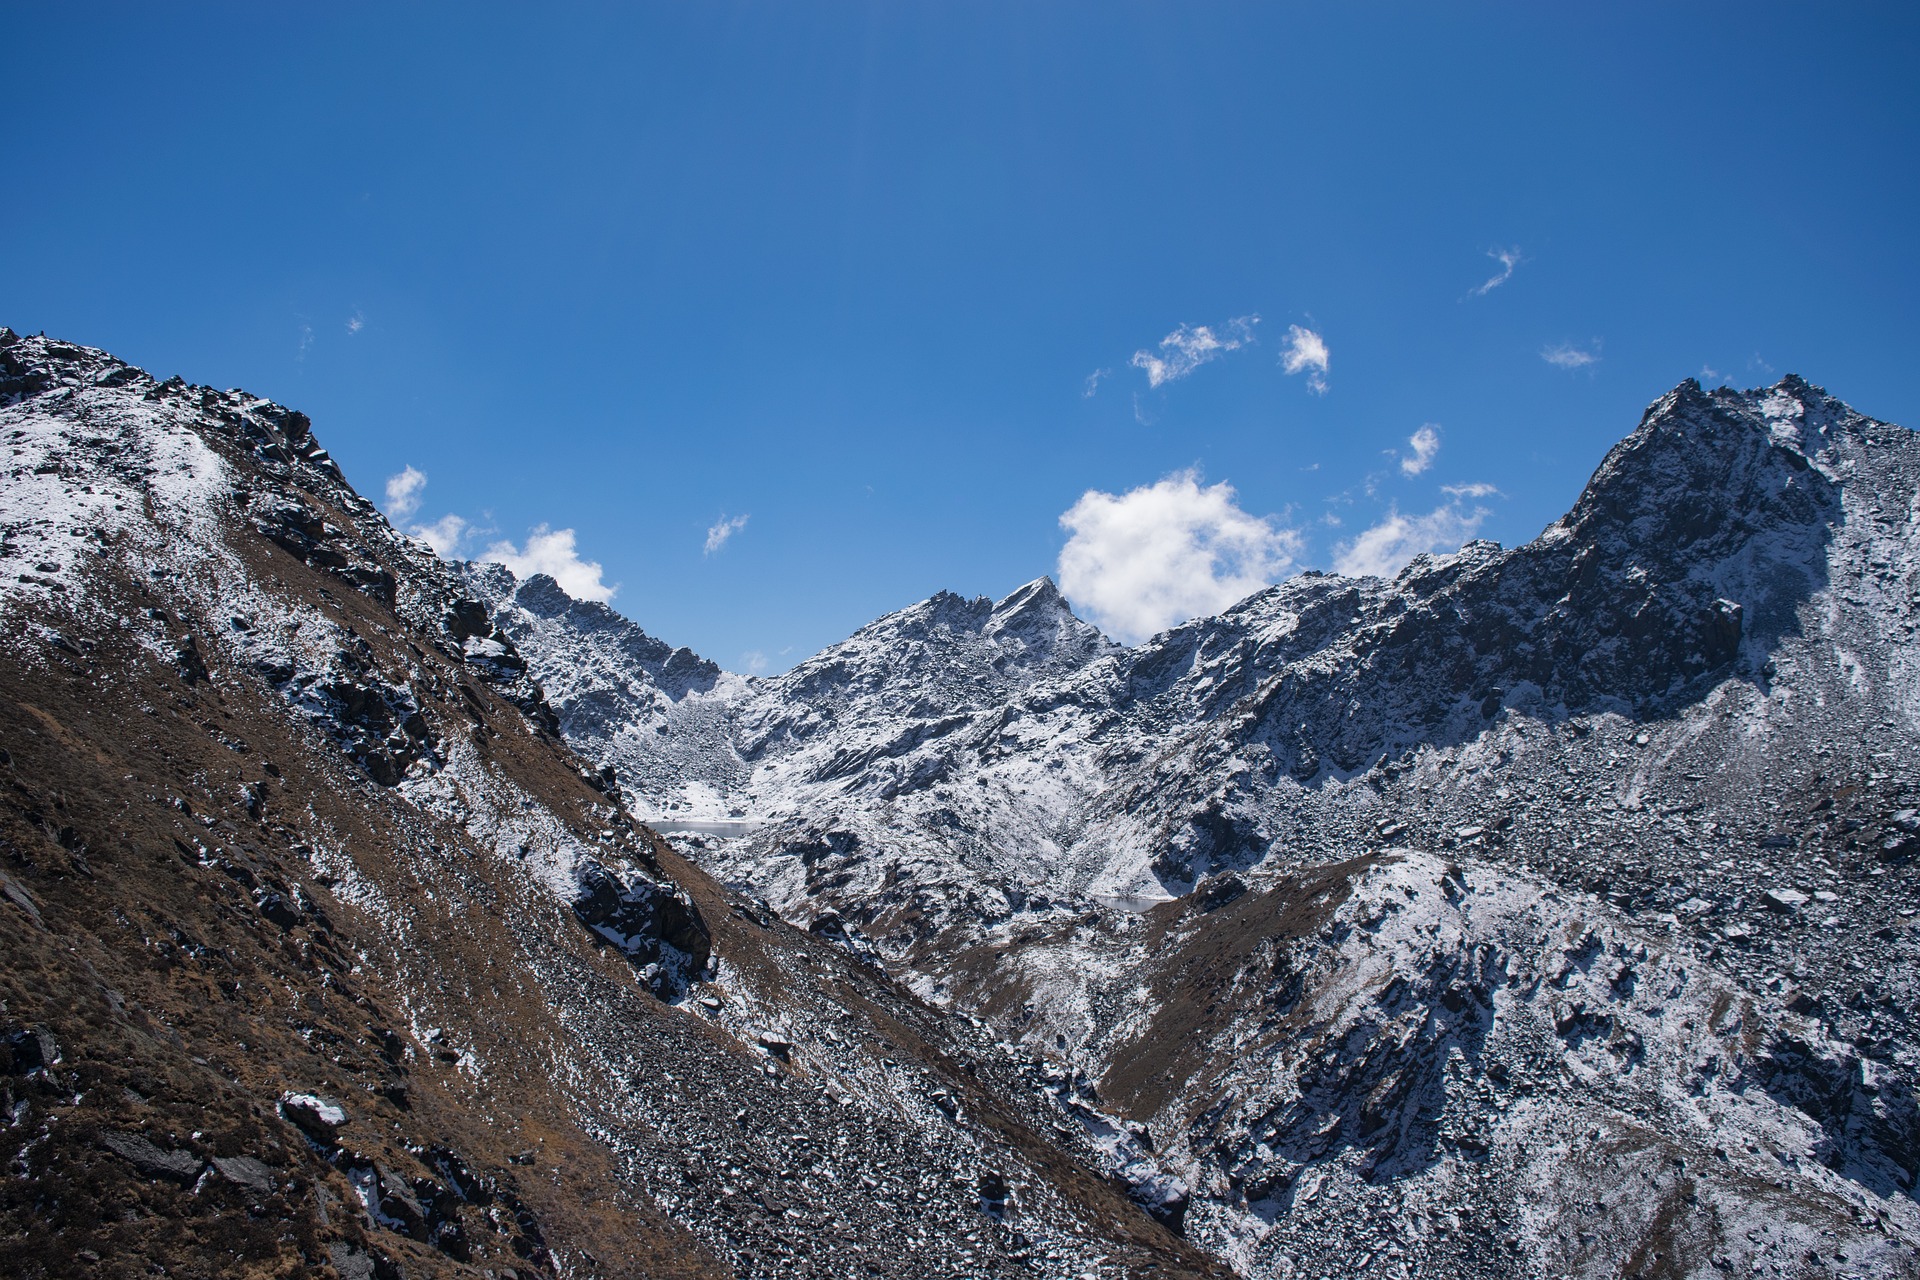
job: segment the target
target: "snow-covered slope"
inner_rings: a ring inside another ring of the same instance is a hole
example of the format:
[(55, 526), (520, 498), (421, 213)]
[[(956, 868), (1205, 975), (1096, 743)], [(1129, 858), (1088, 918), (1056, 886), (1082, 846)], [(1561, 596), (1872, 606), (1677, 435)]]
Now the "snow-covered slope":
[[(560, 709), (567, 733), (614, 766), (646, 813), (734, 816), (746, 835), (685, 838), (703, 864), (826, 936), (875, 950), (920, 992), (978, 1013), (1111, 1101), (1112, 1154), (1148, 1199), (1183, 1203), (1194, 1236), (1266, 1275), (1300, 1264), (1356, 1274), (1386, 1263), (1542, 1274), (1741, 1269), (1794, 1254), (1790, 1269), (1884, 1270), (1920, 1237), (1911, 1196), (1920, 1166), (1915, 1035), (1920, 705), (1920, 448), (1911, 432), (1866, 418), (1791, 376), (1758, 392), (1676, 387), (1603, 462), (1572, 510), (1529, 544), (1419, 559), (1391, 581), (1306, 574), (1127, 650), (1102, 641), (1043, 579), (997, 604), (942, 595), (883, 619), (783, 676), (674, 692), (641, 683)], [(501, 586), (496, 615), (551, 687), (599, 641), (564, 629), (523, 633)], [(1329, 1225), (1354, 1212), (1400, 1215), (1414, 1225), (1371, 1250), (1328, 1246)], [(1447, 1215), (1505, 1203), (1500, 1235), (1483, 1239)], [(1245, 900), (1300, 917), (1284, 929), (1224, 905)], [(1213, 958), (1170, 972), (1165, 957), (1180, 937)], [(1524, 1214), (1511, 1202), (1519, 1187), (1549, 1188)], [(1639, 1178), (1632, 1207), (1606, 1193)]]
[(1215, 1275), (1218, 1263), (1156, 1223), (1108, 1182), (1063, 1104), (1024, 1083), (1018, 1058), (981, 1025), (913, 997), (863, 958), (786, 923), (703, 872), (634, 821), (600, 772), (561, 741), (557, 713), (514, 642), (566, 635), (599, 661), (554, 674), (552, 690), (573, 717), (602, 685), (677, 727), (675, 767), (699, 760), (698, 724), (680, 713), (729, 687), (711, 666), (651, 643), (611, 613), (517, 586), (511, 631), (496, 625), (452, 568), (394, 530), (344, 479), (299, 414), (247, 394), (154, 379), (98, 350), (0, 332), (0, 947), (0, 1274), (411, 1277), (1040, 1276)]

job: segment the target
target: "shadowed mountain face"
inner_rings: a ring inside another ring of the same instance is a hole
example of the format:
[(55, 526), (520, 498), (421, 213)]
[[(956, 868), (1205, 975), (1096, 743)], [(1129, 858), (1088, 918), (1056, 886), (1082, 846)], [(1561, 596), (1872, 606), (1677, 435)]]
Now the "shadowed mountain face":
[[(1021, 1057), (968, 1020), (929, 1006), (847, 949), (807, 933), (716, 882), (632, 818), (614, 787), (558, 736), (605, 679), (674, 707), (707, 697), (729, 678), (546, 583), (516, 584), (512, 625), (501, 625), (453, 570), (395, 532), (341, 477), (302, 415), (242, 393), (157, 381), (98, 350), (0, 333), (0, 1080), (0, 1271), (10, 1276), (756, 1276), (1209, 1275), (1225, 1268), (1157, 1223), (1105, 1177), (1104, 1155)], [(561, 631), (605, 645), (605, 664), (540, 683), (520, 643)]]
[[(1607, 456), (1571, 511), (1527, 545), (1420, 558), (1390, 581), (1306, 574), (1128, 649), (1103, 641), (1043, 579), (998, 603), (941, 595), (877, 621), (783, 676), (676, 691), (591, 677), (561, 712), (567, 736), (626, 783), (638, 808), (661, 819), (729, 819), (747, 833), (680, 838), (693, 860), (855, 953), (873, 956), (925, 997), (978, 1016), (1024, 1048), (1142, 1205), (1249, 1274), (1678, 1275), (1911, 1273), (1920, 1129), (1915, 1103), (1920, 752), (1920, 449), (1909, 430), (1874, 421), (1792, 377), (1755, 392), (1677, 387)], [(549, 686), (601, 668), (604, 638), (562, 627), (526, 636), (524, 653)], [(504, 630), (517, 626), (516, 584), (471, 571)]]

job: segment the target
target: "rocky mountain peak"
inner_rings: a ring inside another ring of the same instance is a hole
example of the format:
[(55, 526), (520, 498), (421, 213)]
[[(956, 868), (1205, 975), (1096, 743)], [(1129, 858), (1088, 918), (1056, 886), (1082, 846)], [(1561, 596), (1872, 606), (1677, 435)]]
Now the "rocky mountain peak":
[(1079, 665), (1104, 649), (1116, 647), (1091, 624), (1077, 617), (1050, 576), (1043, 576), (1017, 589), (995, 604), (982, 633), (1006, 649), (1016, 650), (1010, 657), (1023, 666)]
[(1708, 394), (1691, 378), (1651, 405), (1638, 428), (1611, 450), (1559, 528), (1574, 539), (1607, 550), (1680, 554), (1706, 541), (1723, 546), (1746, 538), (1762, 528), (1802, 528), (1819, 523), (1833, 512), (1833, 449), (1846, 440), (1858, 446), (1863, 418), (1797, 377), (1790, 376), (1773, 387), (1744, 392), (1723, 389)]

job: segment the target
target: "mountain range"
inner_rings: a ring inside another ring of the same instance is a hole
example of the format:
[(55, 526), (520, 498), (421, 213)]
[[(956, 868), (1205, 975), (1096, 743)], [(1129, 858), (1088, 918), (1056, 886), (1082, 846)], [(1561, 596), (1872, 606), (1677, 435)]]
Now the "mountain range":
[(0, 332), (0, 608), (8, 616), (0, 704), (7, 1139), (0, 1251), (16, 1274), (137, 1274), (146, 1260), (200, 1274), (1655, 1276), (1920, 1274), (1920, 1044), (1914, 1036), (1920, 836), (1920, 442), (1794, 377), (1752, 392), (1678, 385), (1609, 453), (1569, 512), (1525, 545), (1419, 557), (1390, 580), (1306, 573), (1129, 648), (1105, 638), (1043, 577), (996, 601), (935, 594), (770, 679), (735, 675), (542, 577), (438, 560), (351, 489), (299, 413), (246, 394), (159, 381), (97, 350)]

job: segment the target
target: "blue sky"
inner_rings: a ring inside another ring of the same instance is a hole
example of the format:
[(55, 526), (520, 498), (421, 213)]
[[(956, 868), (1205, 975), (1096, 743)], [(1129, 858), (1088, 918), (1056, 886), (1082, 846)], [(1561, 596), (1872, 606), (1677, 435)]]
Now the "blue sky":
[(876, 616), (943, 588), (995, 595), (1063, 569), (1079, 608), (1129, 636), (1300, 567), (1374, 567), (1470, 535), (1522, 542), (1562, 511), (1646, 403), (1688, 375), (1750, 387), (1798, 371), (1874, 416), (1920, 425), (1919, 12), (1912, 5), (1473, 5), (1262, 5), (62, 6), (8, 4), (0, 92), (9, 113), (0, 323), (105, 347), (160, 374), (259, 392), (306, 410), (356, 485), (373, 497), (411, 466), (426, 482), (394, 491), (410, 526), (466, 521), (465, 551), (510, 550), (597, 562), (617, 608), (734, 669), (782, 669)]

